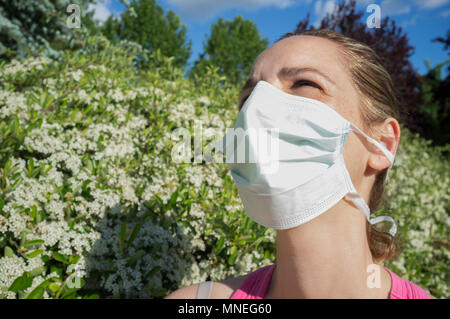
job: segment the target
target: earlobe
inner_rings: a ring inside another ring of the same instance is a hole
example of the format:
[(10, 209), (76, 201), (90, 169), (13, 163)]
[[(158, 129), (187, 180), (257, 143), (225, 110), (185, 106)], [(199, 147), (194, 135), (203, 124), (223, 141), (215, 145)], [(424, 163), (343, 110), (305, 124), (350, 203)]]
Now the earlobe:
[(387, 157), (383, 154), (380, 152), (376, 152), (378, 153), (374, 153), (370, 154), (368, 164), (371, 168), (376, 170), (379, 171), (389, 167), (391, 164)]

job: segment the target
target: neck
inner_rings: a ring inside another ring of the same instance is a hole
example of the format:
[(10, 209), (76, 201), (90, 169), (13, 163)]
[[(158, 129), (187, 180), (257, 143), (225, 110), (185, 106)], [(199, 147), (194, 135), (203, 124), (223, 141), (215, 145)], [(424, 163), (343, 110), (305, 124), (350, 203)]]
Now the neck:
[(365, 215), (360, 211), (342, 200), (331, 209), (312, 220), (300, 226), (286, 230), (277, 231), (277, 264), (265, 298), (388, 298), (391, 285), (390, 276), (382, 266), (378, 266), (379, 282), (378, 288), (372, 288), (368, 280), (369, 276), (377, 272), (368, 266), (375, 264), (370, 251), (366, 234)]

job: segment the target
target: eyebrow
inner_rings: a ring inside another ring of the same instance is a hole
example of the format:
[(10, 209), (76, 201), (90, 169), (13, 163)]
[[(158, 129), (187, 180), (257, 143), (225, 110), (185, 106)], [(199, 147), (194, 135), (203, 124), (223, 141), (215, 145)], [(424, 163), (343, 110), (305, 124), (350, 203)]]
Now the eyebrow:
[[(335, 85), (337, 84), (329, 77), (325, 74), (314, 68), (309, 67), (305, 68), (295, 67), (283, 67), (277, 74), (279, 78), (292, 78), (297, 77), (299, 73), (306, 72), (313, 72), (318, 74)], [(239, 101), (238, 109), (240, 110), (245, 100), (249, 95), (256, 85), (258, 81), (257, 81), (253, 75), (249, 77), (241, 90)]]
[(297, 76), (301, 73), (308, 72), (313, 72), (318, 74), (325, 79), (335, 85), (337, 84), (330, 78), (330, 77), (318, 70), (314, 68), (309, 67), (305, 68), (295, 67), (283, 67), (277, 74), (279, 78), (293, 78)]

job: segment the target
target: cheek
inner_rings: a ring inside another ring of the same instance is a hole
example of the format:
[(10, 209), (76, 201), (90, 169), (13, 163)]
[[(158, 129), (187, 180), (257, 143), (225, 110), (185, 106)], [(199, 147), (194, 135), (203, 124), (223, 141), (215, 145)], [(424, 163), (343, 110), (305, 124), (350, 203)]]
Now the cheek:
[(359, 140), (354, 134), (350, 132), (347, 136), (346, 142), (344, 146), (343, 155), (346, 167), (350, 175), (352, 182), (357, 189), (363, 177), (365, 169), (365, 163), (367, 159), (367, 155), (364, 151), (364, 147)]

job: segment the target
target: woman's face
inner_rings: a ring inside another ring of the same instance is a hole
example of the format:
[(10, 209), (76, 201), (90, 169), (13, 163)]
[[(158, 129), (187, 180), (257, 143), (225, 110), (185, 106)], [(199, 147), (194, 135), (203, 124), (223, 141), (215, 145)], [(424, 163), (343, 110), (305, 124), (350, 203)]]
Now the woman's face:
[[(362, 129), (363, 125), (360, 112), (361, 99), (353, 84), (349, 71), (337, 44), (329, 40), (313, 36), (302, 36), (296, 35), (279, 41), (261, 53), (256, 60), (252, 70), (253, 83), (262, 80), (268, 82), (287, 93), (321, 101), (334, 109), (342, 116)], [(349, 134), (344, 147), (343, 156), (354, 185), (358, 189), (364, 175), (372, 168), (368, 166), (369, 152), (367, 142), (364, 138), (356, 134)], [(360, 194), (365, 198), (368, 194), (365, 189)]]

